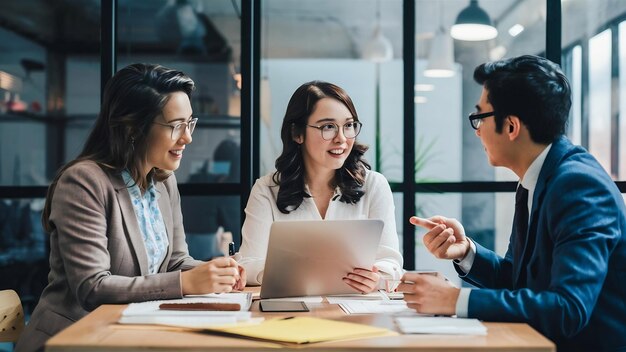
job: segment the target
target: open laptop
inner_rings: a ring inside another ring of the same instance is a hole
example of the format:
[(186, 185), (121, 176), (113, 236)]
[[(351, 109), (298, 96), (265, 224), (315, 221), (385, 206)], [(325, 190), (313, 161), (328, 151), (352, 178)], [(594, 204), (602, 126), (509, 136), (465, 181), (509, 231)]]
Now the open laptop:
[(382, 220), (372, 219), (356, 220), (283, 221), (272, 223), (261, 289), (260, 298), (268, 298), (355, 293), (354, 289), (341, 280), (355, 268), (371, 268), (374, 263), (384, 224)]

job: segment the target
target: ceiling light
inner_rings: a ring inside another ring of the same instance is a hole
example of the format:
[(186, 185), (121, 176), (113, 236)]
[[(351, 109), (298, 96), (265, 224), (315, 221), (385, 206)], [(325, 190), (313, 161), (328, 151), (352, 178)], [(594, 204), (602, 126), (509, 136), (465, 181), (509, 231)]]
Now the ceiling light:
[(378, 63), (390, 61), (393, 57), (393, 49), (390, 41), (382, 32), (380, 21), (380, 2), (377, 3), (376, 21), (376, 25), (373, 33), (371, 37), (365, 45), (362, 53), (362, 57), (367, 60)]
[(508, 32), (512, 37), (516, 37), (518, 35), (522, 32), (523, 32), (525, 28), (520, 24), (514, 24), (508, 31)]
[(432, 41), (429, 55), (428, 64), (423, 73), (425, 77), (441, 78), (454, 76), (455, 72), (454, 61), (454, 51), (452, 38), (448, 35), (442, 26)]
[(417, 104), (422, 104), (427, 102), (429, 100), (426, 97), (422, 96), (415, 96), (414, 99), (414, 103)]
[(393, 57), (393, 51), (392, 46), (390, 40), (383, 35), (380, 25), (377, 25), (372, 36), (365, 46), (362, 55), (364, 59), (375, 62), (385, 62), (391, 60)]
[(3, 71), (0, 71), (0, 89), (6, 90), (12, 92), (18, 92), (22, 90), (22, 79), (18, 77)]
[(502, 45), (498, 45), (490, 50), (489, 53), (489, 57), (491, 61), (496, 61), (502, 59), (505, 55), (507, 51), (507, 49)]
[(415, 91), (428, 92), (433, 91), (435, 87), (431, 84), (415, 84), (414, 89)]
[(470, 0), (470, 4), (460, 12), (454, 24), (451, 29), (451, 35), (454, 39), (469, 41), (479, 41), (494, 39), (498, 34), (497, 30), (493, 25), (489, 16), (483, 9), (479, 7), (477, 0)]

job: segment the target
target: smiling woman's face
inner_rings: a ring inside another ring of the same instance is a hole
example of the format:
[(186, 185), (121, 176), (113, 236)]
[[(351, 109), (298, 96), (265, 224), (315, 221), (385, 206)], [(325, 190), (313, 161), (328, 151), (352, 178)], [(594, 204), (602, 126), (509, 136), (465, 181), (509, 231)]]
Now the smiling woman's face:
[[(151, 128), (147, 140), (147, 154), (145, 172), (146, 176), (152, 168), (156, 168), (164, 170), (173, 171), (179, 167), (185, 145), (191, 143), (192, 139), (189, 129), (185, 128), (183, 135), (178, 140), (171, 140), (172, 128), (154, 123)], [(155, 122), (166, 124), (173, 126), (181, 122), (188, 122), (192, 117), (192, 110), (188, 95), (183, 92), (175, 92), (170, 94), (170, 97), (163, 109), (162, 116), (157, 117)]]
[(343, 133), (342, 125), (355, 120), (349, 110), (344, 104), (337, 100), (332, 98), (323, 98), (317, 102), (314, 110), (308, 120), (307, 124), (311, 126), (322, 126), (330, 123), (334, 123), (339, 126), (339, 130), (336, 136), (329, 140), (322, 139), (322, 134), (319, 129), (311, 127), (306, 127), (304, 141), (300, 140), (303, 147), (303, 156), (305, 167), (307, 171), (320, 170), (336, 170), (342, 167), (346, 159), (350, 153), (355, 142), (354, 138), (350, 139), (346, 138)]

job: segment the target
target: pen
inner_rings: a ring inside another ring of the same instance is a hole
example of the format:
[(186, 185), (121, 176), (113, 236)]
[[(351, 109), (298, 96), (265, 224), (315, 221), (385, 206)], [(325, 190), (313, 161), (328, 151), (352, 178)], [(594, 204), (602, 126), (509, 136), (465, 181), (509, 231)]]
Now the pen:
[(231, 256), (235, 255), (235, 244), (234, 242), (230, 242), (228, 245), (228, 250), (229, 256)]

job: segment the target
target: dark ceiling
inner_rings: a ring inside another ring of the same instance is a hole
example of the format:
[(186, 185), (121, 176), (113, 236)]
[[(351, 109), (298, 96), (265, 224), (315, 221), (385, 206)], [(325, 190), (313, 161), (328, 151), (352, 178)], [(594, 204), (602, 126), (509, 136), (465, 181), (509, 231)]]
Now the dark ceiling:
[[(197, 21), (201, 27), (201, 33), (190, 39), (184, 38), (178, 29), (175, 4), (164, 0), (139, 1), (121, 0), (118, 4), (118, 48), (127, 48), (131, 45), (133, 54), (148, 54), (201, 56), (205, 61), (229, 62), (232, 58), (232, 50), (226, 40), (206, 14), (197, 11), (191, 19)], [(49, 50), (68, 55), (77, 54), (98, 55), (100, 48), (100, 36), (101, 20), (100, 0), (24, 0), (18, 1), (0, 0), (0, 26), (38, 43)], [(182, 17), (183, 21), (190, 19)]]

